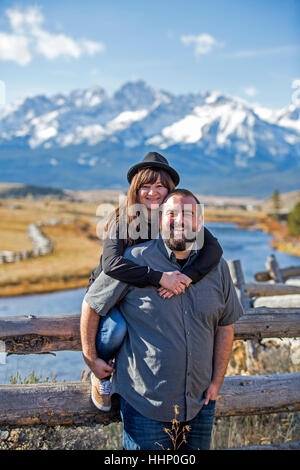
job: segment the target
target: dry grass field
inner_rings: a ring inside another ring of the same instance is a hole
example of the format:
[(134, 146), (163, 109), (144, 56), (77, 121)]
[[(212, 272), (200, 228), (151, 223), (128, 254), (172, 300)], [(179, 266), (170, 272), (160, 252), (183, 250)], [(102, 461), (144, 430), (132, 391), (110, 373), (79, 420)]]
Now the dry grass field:
[(64, 222), (57, 225), (42, 227), (43, 232), (55, 243), (54, 250), (51, 254), (39, 257), (1, 265), (0, 278), (0, 296), (53, 291), (70, 288), (83, 287), (87, 285), (90, 273), (98, 263), (102, 248), (99, 240), (96, 235), (96, 210), (98, 205), (94, 203), (83, 203), (48, 200), (40, 201), (16, 200), (1, 200), (0, 207), (0, 250), (16, 251), (32, 249), (32, 243), (27, 234), (27, 228), (28, 224), (40, 221), (45, 223), (52, 219), (60, 219)]

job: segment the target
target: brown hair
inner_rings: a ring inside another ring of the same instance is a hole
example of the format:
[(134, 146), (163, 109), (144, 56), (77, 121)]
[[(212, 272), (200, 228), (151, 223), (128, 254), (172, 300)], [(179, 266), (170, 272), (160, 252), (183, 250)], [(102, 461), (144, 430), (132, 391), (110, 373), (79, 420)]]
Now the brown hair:
[[(129, 225), (136, 217), (136, 215), (130, 215), (130, 210), (127, 210), (133, 205), (139, 203), (138, 196), (138, 192), (141, 187), (146, 184), (154, 184), (160, 175), (162, 185), (168, 189), (168, 193), (173, 191), (175, 188), (175, 184), (169, 173), (163, 170), (156, 168), (145, 168), (136, 173), (132, 179), (125, 201), (119, 206), (115, 210), (111, 215), (104, 229), (106, 233), (119, 225), (121, 217), (125, 217), (127, 229)], [(128, 231), (127, 231), (125, 243), (126, 247), (134, 245), (136, 241), (129, 237)], [(143, 213), (138, 215), (143, 216)]]

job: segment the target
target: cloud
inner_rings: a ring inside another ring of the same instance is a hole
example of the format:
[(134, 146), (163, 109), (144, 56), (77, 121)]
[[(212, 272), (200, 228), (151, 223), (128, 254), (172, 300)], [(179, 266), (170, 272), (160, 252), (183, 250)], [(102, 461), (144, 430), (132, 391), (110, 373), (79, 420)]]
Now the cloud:
[(300, 49), (300, 45), (287, 45), (285, 46), (278, 46), (269, 48), (250, 50), (239, 51), (228, 54), (231, 57), (242, 58), (266, 56), (271, 55), (285, 53), (289, 53), (298, 52)]
[(20, 35), (11, 35), (0, 32), (0, 60), (8, 60), (17, 62), (20, 65), (27, 65), (32, 59), (32, 55), (29, 48), (29, 43), (28, 39), (24, 36)]
[(13, 61), (23, 66), (28, 65), (35, 55), (41, 55), (49, 60), (53, 60), (59, 57), (68, 57), (76, 59), (85, 54), (92, 56), (105, 50), (104, 44), (86, 39), (75, 39), (62, 33), (52, 33), (48, 31), (43, 27), (44, 17), (38, 7), (31, 6), (23, 11), (18, 8), (7, 9), (5, 13), (9, 21), (12, 32), (8, 33), (0, 32), (0, 60), (8, 60)]
[(251, 86), (244, 88), (244, 92), (247, 96), (252, 97), (256, 96), (259, 92), (256, 88), (257, 87)]
[(224, 43), (219, 42), (212, 36), (206, 33), (203, 33), (197, 36), (193, 35), (183, 35), (180, 39), (182, 43), (186, 46), (195, 45), (194, 53), (197, 58), (202, 55), (206, 55), (212, 52), (216, 48), (220, 47), (224, 47)]

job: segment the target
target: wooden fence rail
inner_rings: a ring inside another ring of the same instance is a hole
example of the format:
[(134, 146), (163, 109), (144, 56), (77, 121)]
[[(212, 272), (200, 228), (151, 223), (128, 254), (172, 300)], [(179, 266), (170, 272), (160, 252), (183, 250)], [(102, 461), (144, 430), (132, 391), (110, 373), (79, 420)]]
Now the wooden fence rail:
[[(300, 276), (300, 266), (291, 266), (284, 268), (280, 268), (280, 274), (283, 280), (290, 279), (288, 278)], [(267, 271), (263, 271), (257, 272), (254, 276), (255, 280), (261, 282), (265, 282), (273, 279), (273, 278), (271, 274), (267, 269)]]
[[(0, 317), (0, 339), (5, 343), (5, 347), (7, 354), (22, 354), (43, 353), (66, 350), (81, 351), (80, 330), (80, 314), (70, 314), (67, 315), (36, 317), (32, 315), (26, 316)], [(295, 337), (300, 336), (300, 308), (291, 309), (281, 308), (262, 308), (250, 308), (245, 310), (245, 315), (241, 317), (235, 325), (235, 339), (257, 339), (275, 337)]]
[[(72, 383), (21, 385), (0, 385), (0, 428), (41, 424), (50, 425), (88, 425), (96, 423), (108, 424), (120, 420), (118, 401), (114, 400), (111, 412), (101, 412), (95, 408), (90, 398), (90, 382), (73, 382)], [(220, 390), (216, 406), (216, 417), (244, 415), (255, 415), (276, 412), (300, 411), (300, 373), (288, 373), (290, 374), (253, 376), (240, 376), (226, 377)]]

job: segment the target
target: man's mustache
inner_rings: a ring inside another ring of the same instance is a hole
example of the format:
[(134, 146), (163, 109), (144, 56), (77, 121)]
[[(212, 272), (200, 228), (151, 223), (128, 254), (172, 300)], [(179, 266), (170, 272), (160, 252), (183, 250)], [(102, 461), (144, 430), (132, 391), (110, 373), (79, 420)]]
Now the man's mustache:
[(194, 230), (189, 226), (187, 227), (183, 224), (179, 225), (172, 223), (170, 223), (169, 228), (169, 232), (171, 237), (175, 236), (174, 235), (174, 231), (176, 230), (178, 231), (182, 230), (181, 237), (178, 238), (188, 241), (193, 241), (195, 238), (196, 234)]

